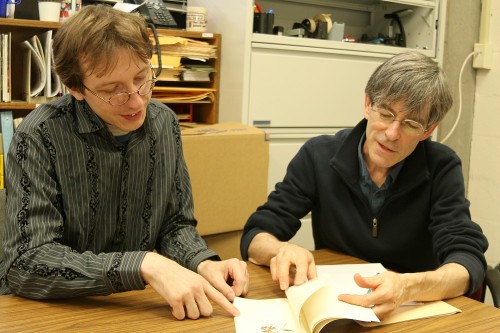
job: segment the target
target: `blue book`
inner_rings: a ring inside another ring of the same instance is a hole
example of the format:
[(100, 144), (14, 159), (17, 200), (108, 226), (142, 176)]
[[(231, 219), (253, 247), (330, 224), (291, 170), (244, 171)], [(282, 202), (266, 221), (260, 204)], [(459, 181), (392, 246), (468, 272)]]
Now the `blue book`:
[(13, 116), (12, 111), (1, 111), (0, 114), (0, 122), (3, 141), (4, 162), (6, 165), (7, 159), (8, 149), (13, 137), (14, 129), (13, 120)]

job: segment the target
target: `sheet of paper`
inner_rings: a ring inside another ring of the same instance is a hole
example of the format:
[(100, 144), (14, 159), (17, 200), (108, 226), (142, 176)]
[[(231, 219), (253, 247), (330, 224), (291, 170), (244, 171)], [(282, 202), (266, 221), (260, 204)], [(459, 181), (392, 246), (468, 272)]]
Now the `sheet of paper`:
[(146, 2), (144, 0), (144, 2), (138, 5), (137, 4), (123, 3), (116, 3), (113, 7), (114, 9), (126, 12), (131, 12), (133, 11)]
[(317, 265), (318, 276), (330, 280), (334, 288), (338, 290), (338, 293), (363, 294), (367, 292), (367, 289), (357, 286), (353, 278), (356, 273), (358, 273), (365, 277), (374, 276), (387, 270), (379, 263), (369, 263), (367, 264), (355, 264), (333, 265)]
[(279, 298), (262, 300), (256, 300), (236, 297), (233, 303), (240, 312), (240, 316), (234, 318), (236, 330), (237, 333), (273, 332), (294, 332), (298, 333), (302, 332), (299, 328), (297, 321), (293, 317), (287, 299), (283, 298)]

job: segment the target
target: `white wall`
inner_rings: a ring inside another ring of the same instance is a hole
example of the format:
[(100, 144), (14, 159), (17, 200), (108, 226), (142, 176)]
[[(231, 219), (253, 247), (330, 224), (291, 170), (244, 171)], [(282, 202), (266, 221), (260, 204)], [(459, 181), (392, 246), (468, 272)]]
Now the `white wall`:
[(469, 177), (468, 197), (471, 202), (471, 213), (474, 221), (480, 224), (490, 243), (490, 247), (486, 253), (486, 257), (489, 264), (495, 264), (500, 262), (500, 35), (494, 32), (500, 31), (500, 1), (492, 0), (492, 12), (490, 24), (490, 41), (493, 45), (494, 53), (493, 68), (489, 70), (478, 70), (476, 76), (476, 88), (470, 166)]

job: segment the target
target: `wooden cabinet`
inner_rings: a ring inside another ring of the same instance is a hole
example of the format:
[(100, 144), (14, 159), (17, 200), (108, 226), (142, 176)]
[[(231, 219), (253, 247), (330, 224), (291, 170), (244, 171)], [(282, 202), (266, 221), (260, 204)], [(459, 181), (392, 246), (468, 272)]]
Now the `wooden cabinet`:
[[(0, 111), (5, 110), (12, 110), (14, 117), (23, 117), (37, 106), (36, 104), (27, 102), (23, 95), (23, 50), (20, 43), (28, 39), (34, 35), (39, 35), (48, 30), (53, 30), (55, 34), (61, 23), (55, 22), (48, 22), (33, 20), (11, 19), (0, 18), (0, 33), (11, 33), (11, 93), (12, 101), (7, 103), (0, 103)], [(182, 87), (189, 91), (189, 89), (195, 90), (201, 88), (209, 89), (213, 90), (213, 98), (191, 102), (171, 100), (164, 103), (170, 106), (175, 110), (179, 110), (181, 105), (192, 113), (190, 120), (201, 123), (213, 124), (218, 122), (218, 110), (220, 63), (220, 52), (221, 38), (220, 34), (214, 34), (173, 30), (158, 29), (158, 32), (163, 35), (183, 37), (203, 41), (216, 46), (216, 55), (206, 61), (213, 66), (214, 72), (210, 74), (210, 80), (205, 82), (193, 81), (188, 82), (180, 81), (159, 83), (159, 85), (166, 85), (174, 87)]]

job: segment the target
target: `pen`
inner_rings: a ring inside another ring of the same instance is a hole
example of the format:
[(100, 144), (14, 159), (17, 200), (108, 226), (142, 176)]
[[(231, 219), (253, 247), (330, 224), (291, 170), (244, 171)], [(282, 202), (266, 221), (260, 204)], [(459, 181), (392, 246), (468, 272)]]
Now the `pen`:
[(257, 13), (262, 13), (262, 9), (259, 3), (256, 2), (254, 7), (257, 9)]
[[(372, 291), (371, 287), (370, 289), (369, 287), (366, 293), (367, 294), (371, 293)], [(375, 274), (377, 275), (381, 274), (379, 273)]]

